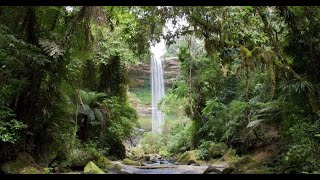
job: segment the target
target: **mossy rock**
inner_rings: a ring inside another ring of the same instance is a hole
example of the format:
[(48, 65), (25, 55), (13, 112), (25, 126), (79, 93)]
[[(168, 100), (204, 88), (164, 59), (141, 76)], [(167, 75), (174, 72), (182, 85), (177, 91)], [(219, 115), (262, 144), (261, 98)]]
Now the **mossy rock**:
[[(137, 161), (142, 162), (146, 161), (150, 161), (151, 157), (150, 155), (143, 155), (141, 156), (136, 158)], [(130, 159), (130, 158), (129, 157), (129, 159)]]
[(111, 163), (109, 159), (104, 156), (100, 156), (96, 158), (98, 159), (94, 161), (95, 164), (106, 172), (107, 171), (108, 171), (109, 166)]
[(6, 173), (9, 174), (17, 174), (19, 170), (20, 169), (24, 167), (25, 165), (19, 160), (15, 160), (17, 161), (12, 161), (4, 163), (1, 167), (1, 170)]
[(84, 171), (84, 173), (87, 174), (104, 174), (106, 173), (102, 170), (96, 165), (91, 161), (85, 166)]
[(121, 167), (119, 164), (113, 163), (115, 164), (110, 164), (109, 169), (109, 171), (117, 172), (121, 171), (122, 168)]
[(223, 169), (221, 173), (222, 174), (234, 174), (236, 171), (237, 170), (233, 167), (228, 167), (224, 169)]
[(272, 169), (265, 167), (261, 167), (259, 168), (258, 168), (250, 170), (246, 170), (245, 173), (248, 174), (273, 174), (274, 172), (273, 173)]
[(180, 164), (189, 165), (197, 162), (197, 154), (196, 150), (191, 150), (193, 151), (188, 151), (182, 154), (178, 161)]
[(229, 149), (222, 157), (223, 160), (228, 162), (232, 162), (233, 161), (237, 158), (236, 153), (236, 151), (232, 149)]
[(227, 154), (228, 149), (227, 145), (223, 143), (212, 143), (210, 146), (209, 151), (208, 149), (208, 154), (210, 158), (214, 158), (214, 159), (222, 157), (226, 152)]
[(43, 174), (43, 172), (39, 170), (38, 169), (31, 166), (28, 166), (24, 167), (20, 169), (19, 168), (18, 174)]
[(43, 174), (44, 172), (37, 169), (37, 168), (30, 166), (27, 165), (23, 163), (19, 160), (16, 161), (12, 162), (10, 162), (6, 163), (1, 166), (1, 170), (6, 173), (9, 174)]
[(216, 168), (212, 166), (208, 166), (208, 167), (204, 172), (203, 174), (221, 174), (221, 171)]
[(127, 158), (126, 158), (122, 160), (122, 163), (127, 165), (140, 166), (141, 166), (141, 163), (137, 161), (131, 160)]
[(52, 172), (53, 168), (45, 167), (47, 168), (43, 168), (44, 174), (50, 174)]
[(43, 171), (39, 170), (39, 168), (40, 166), (35, 163), (31, 155), (30, 155), (26, 153), (20, 153), (15, 161), (10, 161), (5, 163), (1, 166), (1, 170), (6, 173), (9, 174), (37, 174), (44, 173)]
[(237, 160), (231, 163), (234, 168), (238, 170), (238, 172), (248, 173), (250, 174), (252, 173), (257, 174), (255, 173), (260, 172), (260, 170), (262, 167), (262, 163), (254, 160), (249, 156), (247, 155), (242, 157), (241, 157)]

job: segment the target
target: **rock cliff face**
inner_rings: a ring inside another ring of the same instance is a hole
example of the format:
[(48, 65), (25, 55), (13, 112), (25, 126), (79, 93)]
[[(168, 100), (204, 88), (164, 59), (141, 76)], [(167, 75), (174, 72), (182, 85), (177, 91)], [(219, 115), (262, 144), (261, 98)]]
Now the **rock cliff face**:
[(164, 59), (164, 73), (165, 87), (167, 88), (172, 87), (172, 85), (173, 81), (178, 79), (180, 76), (180, 62), (178, 58), (179, 57), (171, 57), (173, 58), (168, 58)]
[[(135, 89), (135, 92), (147, 89), (150, 90), (150, 97), (151, 95), (151, 79), (150, 81), (151, 76), (151, 72), (150, 61), (149, 61), (145, 63), (140, 63), (136, 65), (129, 68), (128, 70), (128, 74), (130, 82), (129, 86), (129, 90), (131, 93), (130, 89)], [(168, 58), (164, 59), (164, 65), (163, 63), (164, 73), (165, 89), (172, 87), (172, 82), (180, 77), (180, 62), (177, 57), (171, 57), (173, 58)], [(136, 109), (138, 113), (139, 118), (150, 118), (150, 122), (151, 121), (152, 111), (151, 102), (150, 100), (150, 104), (145, 104), (141, 103), (137, 97), (132, 94), (129, 95), (130, 101)]]
[[(150, 85), (151, 69), (150, 65), (150, 61), (146, 63), (140, 63), (134, 66), (130, 67), (128, 71), (130, 82), (129, 86), (130, 88), (141, 87), (147, 87), (151, 88)], [(165, 87), (166, 89), (171, 87), (173, 81), (179, 78), (180, 74), (180, 62), (177, 57), (171, 57), (173, 58), (168, 58), (164, 59), (164, 63), (163, 65), (164, 71), (164, 75)]]

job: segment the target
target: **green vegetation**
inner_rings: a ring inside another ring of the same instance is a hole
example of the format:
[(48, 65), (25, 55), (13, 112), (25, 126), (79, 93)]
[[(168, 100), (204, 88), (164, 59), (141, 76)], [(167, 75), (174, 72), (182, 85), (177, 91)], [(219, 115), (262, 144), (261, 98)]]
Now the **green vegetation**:
[[(197, 6), (179, 7), (83, 6), (69, 7), (59, 6), (38, 7), (32, 6), (0, 7), (0, 167), (4, 173), (68, 173), (76, 168), (87, 173), (108, 173), (110, 169), (122, 169), (110, 161), (121, 160), (123, 164), (136, 165), (143, 165), (128, 158), (141, 160), (147, 153), (151, 160), (158, 154), (166, 158), (173, 158), (183, 164), (204, 164), (227, 163), (228, 167), (221, 173), (319, 173), (320, 165), (320, 60), (320, 43), (319, 39), (320, 21), (320, 7), (298, 6), (257, 7), (247, 6), (215, 7)], [(137, 126), (150, 130), (150, 118), (138, 117), (134, 101), (138, 101), (147, 108), (151, 103), (151, 93), (147, 81), (140, 81), (145, 83), (143, 87), (129, 89), (130, 81), (127, 73), (131, 66), (150, 60), (150, 44), (159, 42), (162, 37), (166, 40), (167, 50), (163, 57), (179, 57), (181, 77), (175, 81), (159, 104), (160, 109), (165, 113), (165, 122), (162, 134), (144, 133), (137, 146), (127, 152), (126, 141), (135, 137)], [(175, 25), (183, 17), (187, 23), (173, 32), (162, 33), (165, 23), (170, 21)], [(128, 98), (134, 98), (132, 105)]]
[[(268, 161), (264, 166), (275, 167), (273, 172), (300, 173), (313, 173), (318, 171), (319, 157), (317, 151), (319, 147), (318, 135), (319, 129), (319, 101), (317, 100), (319, 88), (319, 74), (315, 68), (320, 66), (320, 64), (311, 60), (319, 55), (318, 42), (314, 41), (318, 36), (312, 33), (319, 27), (317, 8), (309, 7), (206, 7), (181, 8), (177, 7), (180, 13), (185, 14), (190, 26), (198, 27), (198, 31), (190, 32), (182, 30), (178, 33), (184, 34), (204, 40), (203, 51), (196, 51), (190, 44), (191, 39), (185, 38), (185, 42), (177, 42), (181, 45), (168, 48), (175, 48), (181, 62), (183, 80), (176, 85), (168, 96), (176, 96), (188, 100), (184, 110), (192, 121), (177, 133), (172, 130), (173, 139), (169, 148), (172, 153), (176, 153), (198, 149), (200, 159), (216, 158), (223, 157), (228, 147), (236, 150), (236, 154), (244, 156), (263, 148), (274, 146)], [(207, 18), (217, 18), (214, 22), (208, 23)], [(255, 165), (250, 162), (246, 170)], [(307, 14), (306, 21), (301, 19)], [(239, 160), (238, 164), (247, 164)]]
[[(48, 168), (46, 172), (58, 173), (67, 172), (74, 167), (80, 166), (84, 167), (90, 160), (105, 170), (108, 164), (107, 157), (113, 160), (125, 158), (125, 147), (122, 142), (131, 135), (137, 122), (137, 114), (129, 102), (127, 95), (128, 83), (127, 68), (139, 60), (150, 56), (149, 49), (149, 41), (153, 41), (158, 39), (163, 24), (162, 19), (151, 19), (147, 16), (141, 19), (140, 14), (144, 11), (144, 7), (78, 7), (38, 7), (32, 6), (28, 7), (0, 7), (0, 77), (0, 112), (1, 116), (0, 123), (0, 164), (8, 164), (2, 167), (7, 173), (18, 172), (10, 170), (11, 164), (15, 166), (19, 153), (24, 152), (34, 159), (34, 164)], [(145, 21), (158, 25), (151, 32), (147, 30)], [(31, 162), (22, 165), (29, 168)]]
[(144, 117), (139, 117), (138, 120), (138, 122), (140, 126), (140, 128), (144, 129), (146, 131), (151, 131), (152, 129), (152, 122), (151, 117), (146, 118)]
[(134, 161), (126, 158), (122, 160), (123, 164), (137, 166), (141, 166), (140, 162)]
[(84, 171), (84, 173), (87, 174), (105, 174), (105, 172), (103, 171), (91, 161), (85, 166)]
[(138, 98), (140, 99), (142, 104), (147, 105), (151, 105), (151, 101), (152, 103), (151, 98), (152, 98), (151, 95), (151, 89), (149, 88), (132, 88), (130, 91), (130, 92), (135, 94), (137, 97)]

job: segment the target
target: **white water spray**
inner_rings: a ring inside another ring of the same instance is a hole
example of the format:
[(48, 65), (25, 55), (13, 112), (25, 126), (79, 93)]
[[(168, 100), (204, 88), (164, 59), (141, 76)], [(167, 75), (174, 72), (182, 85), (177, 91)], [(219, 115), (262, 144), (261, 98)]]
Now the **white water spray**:
[[(156, 133), (161, 133), (162, 131), (162, 127), (164, 123), (164, 117), (163, 113), (159, 110), (157, 105), (162, 97), (164, 97), (165, 93), (164, 89), (163, 70), (161, 57), (165, 52), (165, 44), (164, 39), (161, 39), (160, 42), (151, 47), (152, 54), (154, 55), (151, 60), (151, 78), (152, 100), (152, 131)], [(178, 28), (180, 28), (185, 25), (187, 25), (187, 21), (183, 18), (181, 18), (175, 23), (175, 27), (171, 21), (166, 22), (165, 27), (163, 28), (165, 36), (170, 30), (173, 34)]]
[(158, 104), (160, 100), (165, 94), (164, 87), (163, 70), (161, 56), (164, 52), (164, 43), (162, 40), (161, 42), (152, 47), (151, 50), (154, 56), (151, 60), (151, 79), (152, 99), (152, 131), (155, 133), (160, 133), (162, 132), (162, 128), (164, 121), (164, 116), (162, 112), (158, 109)]

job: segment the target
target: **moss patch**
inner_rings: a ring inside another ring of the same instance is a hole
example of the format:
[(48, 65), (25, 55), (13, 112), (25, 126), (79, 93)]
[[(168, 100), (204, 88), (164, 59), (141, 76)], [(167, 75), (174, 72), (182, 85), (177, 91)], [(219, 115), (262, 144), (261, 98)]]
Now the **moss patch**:
[(210, 158), (219, 158), (223, 156), (228, 150), (228, 148), (225, 144), (221, 143), (212, 143), (209, 149), (209, 152), (208, 153)]
[(110, 172), (111, 171), (115, 171), (116, 172), (121, 171), (121, 166), (120, 165), (115, 163), (116, 164), (111, 164), (109, 167)]
[(32, 159), (31, 155), (24, 153), (20, 153), (15, 161), (12, 161), (4, 163), (1, 167), (1, 170), (8, 174), (40, 174), (44, 173), (42, 168), (34, 162), (33, 157)]
[(138, 120), (138, 122), (141, 128), (145, 130), (146, 131), (151, 131), (152, 129), (152, 122), (151, 117), (140, 117)]
[(131, 160), (127, 158), (126, 158), (122, 160), (122, 163), (127, 165), (140, 166), (141, 166), (141, 163), (137, 161)]
[(91, 161), (85, 166), (84, 171), (84, 173), (87, 174), (104, 174), (106, 173), (102, 170)]
[(197, 161), (197, 151), (195, 150), (191, 150), (193, 151), (188, 151), (182, 154), (178, 161), (181, 164), (189, 165), (193, 163), (196, 163)]
[(104, 156), (99, 156), (96, 161), (94, 161), (96, 165), (102, 169), (103, 171), (107, 172), (110, 164), (111, 164), (110, 161), (111, 160), (109, 160)]

